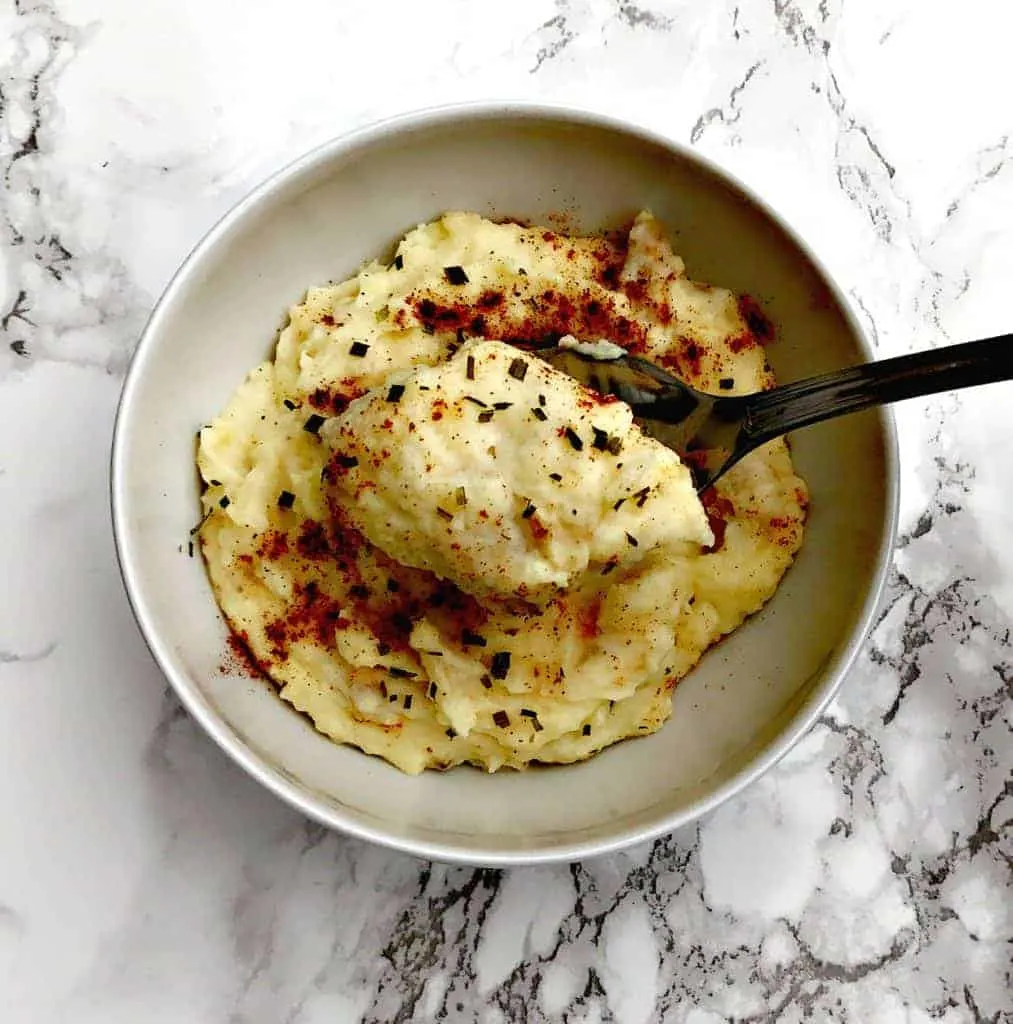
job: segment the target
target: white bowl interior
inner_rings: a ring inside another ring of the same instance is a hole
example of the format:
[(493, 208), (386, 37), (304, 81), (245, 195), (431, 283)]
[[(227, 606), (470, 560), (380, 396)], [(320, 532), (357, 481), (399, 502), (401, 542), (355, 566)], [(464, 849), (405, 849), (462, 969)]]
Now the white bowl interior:
[(365, 258), (385, 253), (405, 230), (450, 208), (539, 220), (562, 212), (576, 229), (613, 228), (648, 206), (668, 224), (693, 276), (758, 296), (780, 329), (768, 356), (782, 382), (869, 359), (859, 333), (830, 281), (767, 211), (697, 159), (652, 138), (598, 120), (542, 111), (503, 110), (430, 115), (393, 129), (384, 127), (312, 154), (261, 189), (210, 234), (171, 285), (143, 337), (124, 392), (114, 454), (114, 516), (125, 579), (146, 639), (186, 704), (221, 744), (260, 779), (317, 819), (364, 836), (431, 856), (487, 863), (571, 857), (624, 844), (681, 824), (719, 801), (784, 753), (830, 696), (860, 642), (881, 583), (895, 515), (895, 469), (889, 416), (871, 412), (810, 428), (793, 438), (797, 466), (812, 490), (808, 537), (799, 559), (766, 609), (709, 654), (677, 690), (672, 719), (657, 735), (614, 747), (585, 764), (488, 775), (469, 768), (411, 778), (380, 761), (320, 737), (264, 683), (221, 672), (227, 637), (199, 560), (186, 556), (186, 537), (198, 514), (193, 432), (219, 410), (247, 371), (269, 352), (286, 310), (313, 283), (343, 279)]

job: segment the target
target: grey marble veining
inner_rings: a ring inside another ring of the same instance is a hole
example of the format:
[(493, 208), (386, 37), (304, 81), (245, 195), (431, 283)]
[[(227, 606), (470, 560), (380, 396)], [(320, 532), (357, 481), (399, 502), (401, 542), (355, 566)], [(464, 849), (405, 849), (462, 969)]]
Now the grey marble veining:
[(509, 95), (576, 103), (635, 119), (714, 155), (772, 201), (816, 248), (855, 301), (882, 355), (1011, 330), (1007, 299), (1013, 262), (1013, 122), (1005, 67), (1013, 12), (995, 2), (780, 0), (694, 4), (679, 0), (518, 0), (514, 4), (215, 0), (10, 0), (0, 5), (0, 485), (4, 529), (0, 535), (0, 1020), (11, 1023), (433, 1021), (795, 1022), (995, 1024), (1013, 1020), (1013, 476), (1008, 472), (1013, 394), (1006, 385), (904, 405), (898, 411), (903, 467), (902, 534), (882, 615), (838, 702), (778, 770), (694, 828), (637, 850), (572, 866), (501, 872), (426, 864), (320, 831), (259, 789), (204, 739), (170, 694), (139, 640), (119, 584), (106, 510), (106, 453), (119, 386), (135, 339), (159, 291), (200, 233), (261, 177), (314, 143), (388, 113), (451, 100)]

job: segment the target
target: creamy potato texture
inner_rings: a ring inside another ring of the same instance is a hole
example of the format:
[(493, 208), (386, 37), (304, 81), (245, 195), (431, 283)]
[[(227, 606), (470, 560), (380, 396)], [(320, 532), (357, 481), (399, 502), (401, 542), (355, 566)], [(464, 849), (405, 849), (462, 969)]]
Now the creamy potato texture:
[(579, 760), (618, 740), (655, 731), (670, 714), (672, 689), (709, 646), (769, 600), (801, 543), (807, 496), (782, 441), (749, 455), (699, 501), (680, 458), (639, 429), (626, 405), (589, 391), (523, 347), (571, 335), (579, 342), (609, 341), (660, 364), (696, 387), (726, 395), (772, 386), (763, 348), (772, 330), (754, 302), (691, 280), (654, 217), (641, 213), (626, 237), (577, 237), (453, 212), (406, 235), (391, 264), (371, 263), (342, 285), (310, 289), (280, 336), (274, 359), (255, 368), (214, 422), (201, 431), (197, 462), (206, 485), (200, 543), (215, 593), (228, 622), (282, 695), (333, 739), (384, 757), (408, 773), (467, 762), (489, 769)]

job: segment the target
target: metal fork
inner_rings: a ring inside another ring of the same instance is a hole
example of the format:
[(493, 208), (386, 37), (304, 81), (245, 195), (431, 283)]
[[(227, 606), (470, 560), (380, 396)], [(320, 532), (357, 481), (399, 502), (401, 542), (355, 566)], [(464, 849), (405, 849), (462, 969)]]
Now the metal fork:
[(846, 368), (761, 392), (737, 396), (713, 395), (696, 390), (646, 360), (628, 355), (608, 360), (592, 358), (572, 349), (551, 348), (536, 352), (539, 356), (593, 389), (626, 400), (647, 430), (678, 452), (692, 469), (698, 491), (706, 489), (754, 448), (796, 429), (871, 407), (931, 394), (1013, 379), (1013, 335), (1001, 335), (988, 339), (945, 347)]

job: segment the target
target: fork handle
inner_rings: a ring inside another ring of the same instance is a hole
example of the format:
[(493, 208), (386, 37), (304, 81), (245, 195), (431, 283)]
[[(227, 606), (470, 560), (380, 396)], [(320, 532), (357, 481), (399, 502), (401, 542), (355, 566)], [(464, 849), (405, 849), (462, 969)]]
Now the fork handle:
[(987, 339), (944, 347), (860, 365), (807, 379), (748, 397), (741, 437), (751, 448), (796, 429), (867, 408), (945, 391), (986, 384), (1013, 378), (1013, 335), (1006, 334)]

